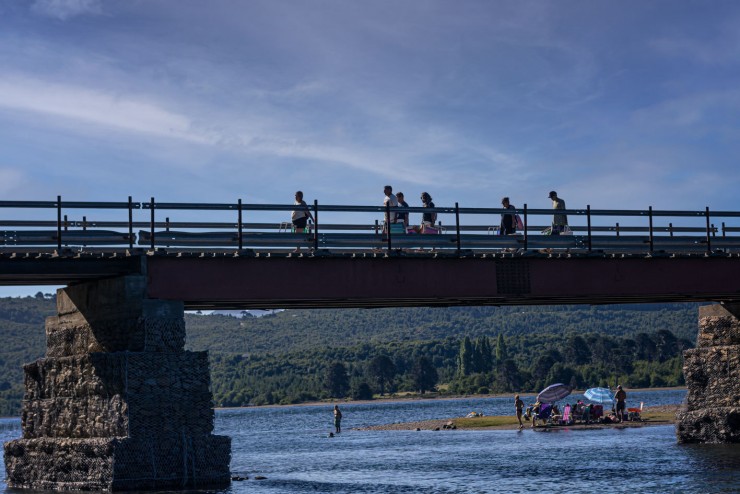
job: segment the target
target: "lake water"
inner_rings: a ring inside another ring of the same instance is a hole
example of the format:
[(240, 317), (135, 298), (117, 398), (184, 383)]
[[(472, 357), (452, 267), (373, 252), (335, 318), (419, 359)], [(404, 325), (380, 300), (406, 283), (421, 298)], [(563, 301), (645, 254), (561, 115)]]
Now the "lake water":
[[(677, 492), (740, 493), (740, 446), (677, 445), (673, 425), (627, 429), (575, 430), (561, 429), (552, 432), (516, 431), (365, 431), (352, 429), (389, 423), (460, 417), (473, 410), (489, 415), (511, 414), (513, 398), (485, 398), (340, 405), (344, 416), (342, 434), (329, 438), (333, 423), (331, 405), (220, 410), (216, 413), (216, 433), (232, 436), (232, 474), (253, 477), (258, 474), (268, 479), (234, 482), (223, 494), (282, 493), (440, 493), (607, 492), (654, 493)], [(663, 390), (630, 393), (628, 406), (678, 404), (685, 398), (685, 391)], [(20, 437), (20, 420), (3, 418), (0, 422), (0, 441)], [(563, 402), (580, 398), (576, 394)]]

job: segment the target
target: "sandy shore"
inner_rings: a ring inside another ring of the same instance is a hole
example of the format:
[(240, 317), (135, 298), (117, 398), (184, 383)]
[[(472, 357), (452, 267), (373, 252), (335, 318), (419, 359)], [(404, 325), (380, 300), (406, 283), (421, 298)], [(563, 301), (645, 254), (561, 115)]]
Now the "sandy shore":
[[(520, 394), (522, 399), (538, 396), (536, 392), (528, 392), (516, 393), (513, 392), (509, 393), (484, 394), (476, 395), (452, 395), (433, 393), (429, 393), (422, 395), (414, 393), (402, 394), (394, 394), (377, 397), (371, 400), (334, 399), (330, 399), (319, 401), (313, 401), (291, 404), (251, 405), (247, 407), (215, 407), (216, 410), (225, 409), (254, 408), (266, 408), (301, 407), (342, 404), (354, 405), (355, 404), (375, 404), (437, 400), (482, 399), (507, 397), (513, 400), (514, 394)], [(673, 390), (686, 390), (685, 386), (677, 387), (641, 388), (625, 388), (628, 392), (658, 391)], [(571, 394), (583, 394), (584, 390), (573, 390)]]
[[(358, 430), (390, 431), (397, 430), (445, 430), (452, 426), (457, 430), (510, 430), (519, 428), (515, 417), (482, 417), (473, 419), (457, 418), (398, 423), (367, 427)], [(626, 422), (619, 424), (578, 424), (566, 426), (538, 426), (535, 431), (556, 430), (561, 428), (576, 429), (593, 429), (639, 427), (661, 425), (669, 425), (675, 423), (675, 414), (679, 411), (680, 405), (646, 407), (643, 413), (643, 422)], [(486, 425), (491, 422), (505, 422), (494, 425)], [(526, 423), (525, 427), (530, 430), (530, 424)]]

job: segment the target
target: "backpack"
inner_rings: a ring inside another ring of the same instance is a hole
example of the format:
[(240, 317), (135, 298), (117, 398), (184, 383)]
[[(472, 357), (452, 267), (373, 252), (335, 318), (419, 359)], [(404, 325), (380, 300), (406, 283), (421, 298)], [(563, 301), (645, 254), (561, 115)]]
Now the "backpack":
[(516, 226), (516, 230), (524, 230), (524, 225), (522, 220), (519, 214), (516, 214), (515, 217)]

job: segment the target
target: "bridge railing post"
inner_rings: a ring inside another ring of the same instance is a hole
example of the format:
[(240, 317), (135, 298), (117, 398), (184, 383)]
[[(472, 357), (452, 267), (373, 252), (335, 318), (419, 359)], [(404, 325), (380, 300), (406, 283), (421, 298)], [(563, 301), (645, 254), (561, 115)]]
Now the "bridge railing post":
[(711, 234), (710, 215), (710, 211), (708, 205), (705, 210), (706, 224), (706, 235), (707, 253), (711, 253)]
[(62, 245), (62, 210), (61, 197), (59, 194), (57, 197), (57, 205), (56, 203), (57, 209), (57, 247), (58, 251), (61, 251)]
[(651, 254), (654, 250), (653, 223), (653, 207), (649, 205), (649, 211), (648, 209), (649, 215), (649, 250)]
[(319, 213), (318, 206), (318, 202), (315, 198), (314, 203), (314, 241), (314, 252), (318, 251), (319, 238), (319, 234), (318, 211)]
[(523, 217), (524, 216), (523, 220), (524, 238), (524, 251), (528, 250), (528, 234), (527, 230), (528, 226), (528, 208), (526, 202), (524, 205)]
[(242, 199), (240, 198), (237, 203), (238, 213), (238, 230), (237, 234), (238, 240), (238, 249), (241, 250), (243, 249), (243, 220), (242, 203)]
[(153, 252), (155, 249), (155, 201), (154, 197), (151, 197), (150, 202), (150, 233), (151, 231), (150, 247)]
[(457, 254), (459, 258), (461, 254), (461, 243), (460, 224), (459, 209), (459, 205), (456, 201), (455, 206), (456, 231)]
[(591, 218), (591, 210), (590, 205), (587, 205), (587, 224), (588, 252), (592, 252), (592, 239)]
[(128, 196), (128, 220), (129, 242), (129, 249), (133, 249), (134, 238), (133, 235), (133, 209), (132, 196)]

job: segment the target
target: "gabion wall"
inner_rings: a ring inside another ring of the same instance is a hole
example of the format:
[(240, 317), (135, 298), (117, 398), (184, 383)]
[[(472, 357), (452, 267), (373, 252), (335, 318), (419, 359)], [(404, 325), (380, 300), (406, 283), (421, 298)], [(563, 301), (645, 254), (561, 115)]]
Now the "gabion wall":
[(212, 435), (214, 418), (209, 379), (207, 352), (184, 352), (185, 331), (182, 304), (144, 299), (145, 279), (141, 277), (127, 277), (65, 288), (57, 293), (57, 316), (46, 319), (47, 357), (25, 366), (25, 394), (22, 413), (23, 438), (5, 444), (5, 459), (8, 485), (15, 488), (101, 490), (179, 489), (229, 484), (230, 441), (228, 437)]
[(734, 314), (740, 313), (737, 305), (724, 307), (719, 304), (700, 308), (697, 348), (684, 352), (684, 374), (688, 388), (686, 412), (679, 413), (676, 432), (680, 443), (740, 443), (740, 320)]

